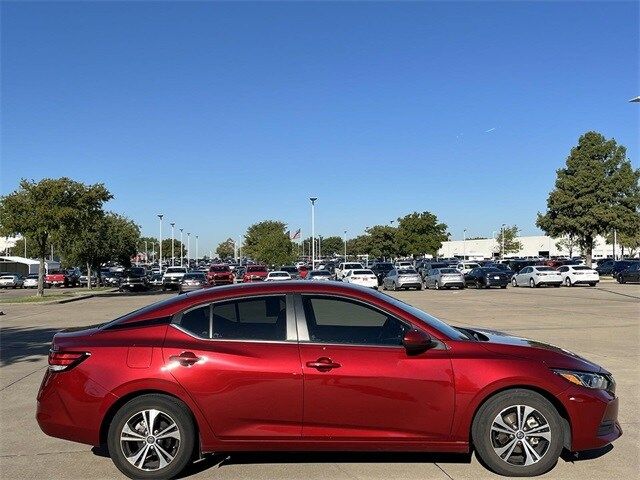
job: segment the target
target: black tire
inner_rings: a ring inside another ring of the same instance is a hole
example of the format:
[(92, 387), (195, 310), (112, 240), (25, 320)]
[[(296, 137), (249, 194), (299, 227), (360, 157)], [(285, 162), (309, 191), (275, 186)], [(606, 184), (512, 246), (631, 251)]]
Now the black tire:
[(504, 289), (508, 288), (507, 287), (507, 285), (503, 285), (499, 288)]
[(529, 282), (530, 289), (531, 288), (536, 288), (540, 285), (536, 285), (534, 280), (532, 277)]
[[(514, 389), (501, 392), (488, 399), (480, 408), (475, 415), (472, 427), (472, 440), (476, 454), (484, 465), (497, 474), (512, 477), (537, 476), (546, 473), (554, 467), (563, 449), (563, 423), (560, 416), (554, 406), (544, 397), (536, 392), (524, 389)], [(514, 405), (522, 405), (531, 407), (543, 415), (550, 428), (550, 440), (542, 458), (538, 461), (530, 465), (514, 465), (502, 459), (494, 449), (491, 427), (495, 418), (504, 410)]]
[(595, 287), (596, 285), (596, 283), (589, 283), (590, 288), (591, 287)]
[[(122, 473), (133, 479), (148, 479), (161, 480), (175, 478), (187, 465), (191, 461), (195, 445), (196, 433), (192, 417), (186, 406), (179, 401), (171, 397), (155, 394), (141, 395), (133, 399), (120, 408), (115, 415), (110, 424), (107, 437), (109, 453), (113, 462)], [(120, 434), (126, 423), (137, 413), (149, 409), (157, 409), (175, 422), (180, 435), (180, 441), (172, 461), (164, 468), (148, 471), (137, 468), (128, 461), (120, 444)]]
[(417, 291), (421, 291), (423, 289), (422, 285), (421, 285), (417, 287)]
[(567, 276), (565, 279), (565, 286), (570, 287), (574, 286), (571, 281), (571, 279)]

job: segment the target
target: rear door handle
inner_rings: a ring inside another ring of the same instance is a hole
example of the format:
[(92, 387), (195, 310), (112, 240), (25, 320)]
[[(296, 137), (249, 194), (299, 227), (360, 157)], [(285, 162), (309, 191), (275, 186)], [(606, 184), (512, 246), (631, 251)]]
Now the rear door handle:
[(320, 371), (328, 371), (332, 369), (341, 367), (341, 364), (334, 362), (328, 357), (321, 357), (315, 361), (311, 361), (306, 363), (306, 367), (318, 369)]
[(196, 356), (193, 352), (187, 351), (183, 352), (179, 355), (169, 356), (169, 360), (173, 362), (177, 362), (183, 366), (190, 366), (200, 361), (200, 357)]

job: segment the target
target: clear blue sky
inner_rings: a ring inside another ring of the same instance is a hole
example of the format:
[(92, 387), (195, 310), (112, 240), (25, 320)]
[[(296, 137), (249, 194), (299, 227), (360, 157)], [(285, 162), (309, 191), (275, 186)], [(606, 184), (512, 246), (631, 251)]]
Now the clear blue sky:
[(638, 166), (640, 105), (627, 102), (639, 94), (639, 15), (637, 2), (437, 3), (130, 3), (112, 2), (56, 3), (2, 2), (2, 147), (1, 194), (14, 190), (20, 178), (68, 176), (86, 182), (104, 182), (116, 197), (107, 207), (135, 219), (147, 235), (158, 235), (156, 212), (164, 212), (166, 220), (200, 235), (201, 251), (263, 219), (279, 219), (310, 234), (309, 194), (317, 195), (316, 231), (324, 235), (362, 232), (366, 226), (383, 223), (415, 210), (431, 210), (448, 225), (453, 236), (489, 235), (503, 223), (519, 225), (524, 233), (536, 233), (535, 214), (545, 208), (547, 194), (569, 151), (581, 133), (593, 128), (627, 146), (631, 161)]

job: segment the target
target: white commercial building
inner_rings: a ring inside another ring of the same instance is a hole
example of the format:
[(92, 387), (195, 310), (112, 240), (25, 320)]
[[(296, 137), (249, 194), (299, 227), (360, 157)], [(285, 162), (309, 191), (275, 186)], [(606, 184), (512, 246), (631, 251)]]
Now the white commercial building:
[[(456, 240), (443, 242), (442, 246), (438, 253), (439, 257), (448, 258), (459, 257), (473, 260), (488, 259), (498, 255), (499, 247), (497, 240), (489, 238), (490, 239), (466, 240)], [(559, 248), (555, 245), (559, 240), (548, 236), (541, 235), (537, 236), (527, 236), (517, 237), (523, 246), (520, 251), (506, 255), (506, 257), (541, 257), (568, 256), (570, 252), (566, 249)], [(613, 256), (613, 245), (607, 243), (603, 237), (597, 236), (593, 252), (593, 259), (599, 259)], [(573, 250), (573, 256), (581, 255), (580, 249), (576, 246)], [(616, 254), (619, 258), (621, 253), (620, 246), (616, 245)]]
[[(36, 274), (39, 272), (39, 260), (24, 258), (25, 257), (9, 256), (0, 256), (0, 271), (5, 272), (23, 274), (21, 275)], [(49, 272), (51, 270), (56, 270), (60, 268), (60, 262), (48, 260), (45, 260), (44, 264), (45, 266), (45, 272)]]

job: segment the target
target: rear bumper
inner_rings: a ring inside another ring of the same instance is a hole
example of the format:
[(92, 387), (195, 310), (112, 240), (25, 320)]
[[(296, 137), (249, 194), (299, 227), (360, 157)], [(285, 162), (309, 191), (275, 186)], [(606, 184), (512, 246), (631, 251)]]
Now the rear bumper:
[(414, 281), (416, 282), (411, 281), (413, 282), (399, 282), (398, 284), (398, 288), (422, 288), (422, 283), (420, 282)]

